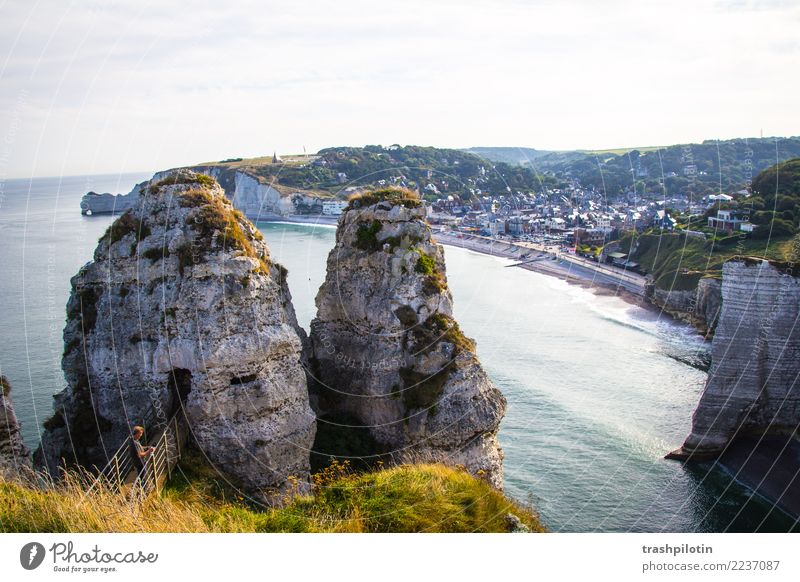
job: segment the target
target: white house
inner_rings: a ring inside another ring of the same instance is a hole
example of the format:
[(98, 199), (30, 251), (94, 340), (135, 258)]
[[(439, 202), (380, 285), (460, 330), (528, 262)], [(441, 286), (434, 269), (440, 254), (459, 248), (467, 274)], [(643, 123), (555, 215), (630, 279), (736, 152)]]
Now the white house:
[(341, 215), (345, 208), (347, 207), (348, 203), (347, 201), (337, 200), (323, 200), (322, 205), (322, 214), (325, 215), (336, 216)]

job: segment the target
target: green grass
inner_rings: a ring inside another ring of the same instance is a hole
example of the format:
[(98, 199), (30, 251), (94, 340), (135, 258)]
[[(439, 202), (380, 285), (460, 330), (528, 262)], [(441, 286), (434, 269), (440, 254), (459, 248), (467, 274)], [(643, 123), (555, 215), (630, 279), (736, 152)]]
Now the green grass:
[(72, 478), (58, 488), (36, 489), (9, 480), (0, 480), (0, 531), (12, 532), (506, 532), (509, 528), (505, 517), (512, 513), (533, 531), (542, 532), (544, 528), (535, 512), (507, 498), (480, 479), (470, 475), (462, 469), (431, 464), (405, 465), (358, 474), (349, 474), (346, 464), (337, 464), (317, 476), (313, 494), (296, 497), (283, 508), (262, 510), (250, 504), (216, 472), (207, 466), (195, 467), (171, 482), (161, 495), (153, 495), (142, 504), (132, 503), (123, 495), (103, 490), (84, 499), (79, 479)]
[(415, 272), (424, 275), (423, 282), (423, 292), (427, 294), (437, 294), (443, 291), (447, 288), (447, 282), (443, 271), (438, 269), (435, 258), (429, 256), (423, 253), (420, 249), (416, 249), (419, 254), (419, 257), (415, 266)]
[[(675, 233), (645, 233), (636, 237), (638, 245), (630, 258), (639, 263), (645, 272), (653, 275), (655, 284), (658, 288), (674, 290), (693, 290), (701, 278), (708, 277), (720, 278), (722, 274), (722, 267), (725, 262), (739, 255), (757, 257), (780, 261), (787, 260), (791, 247), (791, 239), (786, 238), (769, 242), (745, 237), (720, 240), (702, 240)], [(633, 236), (627, 235), (620, 239), (621, 250), (626, 253), (630, 252)]]
[(198, 184), (206, 188), (210, 188), (217, 184), (215, 179), (205, 174), (190, 172), (179, 172), (171, 175), (155, 183), (150, 186), (150, 193), (156, 193), (162, 186), (181, 184)]
[(422, 203), (417, 193), (407, 189), (392, 187), (388, 187), (369, 191), (351, 196), (346, 210), (351, 210), (357, 208), (362, 208), (376, 204), (383, 201), (387, 201), (396, 204), (400, 204), (408, 207), (415, 208), (419, 207)]
[(361, 250), (369, 252), (376, 252), (382, 248), (382, 243), (378, 240), (377, 235), (382, 228), (382, 223), (376, 219), (371, 222), (359, 223), (356, 233), (356, 240), (354, 245)]

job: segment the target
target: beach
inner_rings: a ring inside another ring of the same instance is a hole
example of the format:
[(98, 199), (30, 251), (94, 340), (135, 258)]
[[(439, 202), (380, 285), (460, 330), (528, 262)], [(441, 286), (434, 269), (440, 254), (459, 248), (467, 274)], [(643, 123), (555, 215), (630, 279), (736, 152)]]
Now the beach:
[[(433, 226), (434, 237), (441, 244), (465, 249), (482, 254), (509, 259), (516, 262), (508, 267), (517, 267), (555, 277), (591, 289), (596, 293), (615, 295), (631, 303), (642, 304), (645, 293), (645, 276), (608, 265), (603, 265), (574, 255), (531, 243), (503, 241), (486, 237), (444, 231)], [(314, 215), (259, 215), (256, 222), (270, 222), (327, 226), (336, 226), (338, 218), (334, 216)]]

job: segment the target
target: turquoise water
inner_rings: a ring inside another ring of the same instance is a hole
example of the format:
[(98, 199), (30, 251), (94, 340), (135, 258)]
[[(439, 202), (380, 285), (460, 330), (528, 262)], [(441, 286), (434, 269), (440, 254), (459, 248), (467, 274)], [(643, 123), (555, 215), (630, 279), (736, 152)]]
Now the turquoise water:
[[(448, 277), (455, 301), (456, 316), (465, 332), (477, 340), (479, 356), (490, 376), (507, 397), (509, 405), (499, 436), (505, 452), (506, 490), (512, 496), (535, 505), (550, 530), (561, 531), (787, 531), (794, 524), (719, 472), (663, 460), (663, 453), (678, 446), (688, 431), (691, 413), (702, 389), (705, 374), (673, 359), (706, 349), (691, 330), (653, 312), (537, 273), (506, 267), (506, 261), (446, 246)], [(0, 319), (5, 339), (0, 345), (0, 371), (12, 378), (14, 400), (26, 440), (33, 448), (38, 442), (38, 427), (51, 411), (51, 396), (64, 386), (60, 369), (61, 333), (70, 277), (91, 257), (96, 241), (110, 222), (110, 217), (81, 217), (77, 204), (84, 191), (126, 191), (145, 174), (6, 182), (0, 202)], [(300, 324), (307, 327), (315, 312), (313, 299), (324, 277), (327, 254), (334, 242), (334, 228), (261, 223), (273, 256), (289, 269), (289, 283)]]

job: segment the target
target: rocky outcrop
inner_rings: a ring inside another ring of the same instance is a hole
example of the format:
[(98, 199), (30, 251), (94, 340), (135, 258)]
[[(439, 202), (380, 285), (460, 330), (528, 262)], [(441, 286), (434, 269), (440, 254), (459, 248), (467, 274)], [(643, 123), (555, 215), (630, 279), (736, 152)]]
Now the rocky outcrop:
[(721, 281), (715, 278), (707, 277), (701, 279), (695, 289), (687, 290), (669, 290), (661, 289), (651, 284), (646, 288), (646, 296), (652, 303), (674, 318), (694, 326), (704, 336), (712, 336), (719, 316), (721, 305)]
[(722, 290), (722, 308), (712, 344), (712, 362), (706, 387), (693, 416), (692, 431), (681, 449), (670, 454), (672, 458), (693, 458), (714, 457), (720, 454), (735, 437), (755, 434), (774, 433), (793, 434), (800, 424), (800, 327), (797, 322), (800, 311), (800, 280), (792, 265), (772, 263), (760, 259), (738, 258), (726, 263), (723, 268)]
[(319, 452), (338, 453), (326, 440), (353, 441), (356, 435), (370, 446), (363, 452), (386, 456), (397, 462), (412, 460), (436, 460), (464, 466), (474, 474), (483, 476), (496, 487), (502, 487), (502, 453), (497, 440), (497, 431), (506, 406), (504, 397), (488, 378), (476, 356), (474, 343), (463, 335), (452, 316), (452, 297), (446, 282), (443, 248), (432, 240), (423, 205), (410, 192), (399, 190), (370, 193), (353, 202), (340, 218), (335, 246), (328, 256), (327, 277), (316, 298), (318, 315), (311, 325), (312, 367), (313, 371), (312, 404), (319, 412), (319, 437), (314, 448)]
[[(322, 202), (320, 198), (300, 192), (285, 195), (269, 184), (264, 183), (257, 177), (247, 172), (217, 165), (192, 167), (189, 170), (209, 176), (218, 181), (235, 208), (251, 219), (262, 219), (293, 214), (318, 214), (322, 212)], [(148, 188), (176, 170), (156, 173), (151, 180), (138, 184), (127, 194), (115, 194), (89, 192), (81, 199), (81, 214), (119, 214), (137, 205), (140, 197), (148, 195)]]
[(162, 180), (170, 174), (170, 171), (157, 172), (151, 179), (136, 184), (128, 194), (97, 193), (90, 191), (82, 197), (80, 205), (82, 215), (121, 214), (130, 209), (134, 208), (139, 202), (140, 196), (146, 195), (150, 186)]
[(5, 376), (0, 376), (0, 476), (17, 476), (28, 471), (31, 467), (30, 453), (23, 440), (20, 432), (20, 428), (11, 399), (11, 384)]
[(82, 267), (73, 279), (64, 334), (65, 349), (62, 365), (69, 387), (55, 398), (56, 414), (48, 421), (36, 459), (53, 473), (61, 462), (101, 466), (128, 435), (131, 425), (142, 423), (149, 432), (183, 408), (194, 442), (216, 467), (254, 492), (285, 489), (290, 476), (305, 484), (309, 473), (309, 450), (314, 440), (315, 420), (309, 405), (305, 372), (301, 364), (301, 339), (286, 281), (286, 269), (272, 261), (261, 233), (232, 206), (217, 183), (207, 176), (181, 170), (148, 187), (135, 207), (118, 218), (99, 241), (93, 261)]

